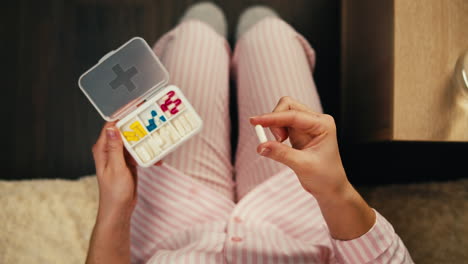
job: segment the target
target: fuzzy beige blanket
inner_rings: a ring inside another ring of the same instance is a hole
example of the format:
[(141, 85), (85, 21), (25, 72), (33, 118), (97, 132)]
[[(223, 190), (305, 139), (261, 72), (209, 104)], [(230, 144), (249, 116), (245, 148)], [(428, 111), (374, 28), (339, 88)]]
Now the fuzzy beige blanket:
[[(0, 181), (0, 204), (2, 208), (0, 212), (0, 263), (6, 264), (41, 263), (84, 263), (90, 235), (96, 215), (98, 195), (96, 177), (90, 176), (76, 181), (56, 180)], [(371, 206), (380, 211), (393, 225), (407, 246), (416, 263), (468, 263), (468, 179), (453, 182), (416, 184), (358, 188)]]

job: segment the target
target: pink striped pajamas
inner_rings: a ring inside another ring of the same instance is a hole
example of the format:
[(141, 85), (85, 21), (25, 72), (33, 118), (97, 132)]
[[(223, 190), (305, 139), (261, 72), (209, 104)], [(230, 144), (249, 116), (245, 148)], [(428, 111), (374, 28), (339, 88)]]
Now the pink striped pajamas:
[[(334, 240), (330, 235), (317, 203), (312, 196), (304, 191), (293, 171), (281, 164), (260, 156), (254, 151), (258, 143), (253, 127), (248, 123), (248, 117), (272, 111), (280, 97), (287, 95), (296, 98), (316, 111), (322, 111), (320, 102), (312, 76), (315, 61), (314, 52), (307, 42), (287, 24), (276, 18), (266, 18), (249, 30), (238, 42), (232, 57), (226, 41), (203, 22), (191, 20), (182, 23), (159, 40), (154, 49), (171, 74), (171, 83), (180, 87), (204, 121), (203, 131), (165, 159), (162, 167), (138, 168), (138, 201), (131, 222), (131, 250), (133, 263), (388, 263), (413, 263), (406, 248), (389, 223), (378, 212), (375, 225), (364, 236), (348, 241)], [(237, 86), (239, 122), (239, 142), (233, 167), (231, 160), (229, 104), (229, 75), (234, 76)]]

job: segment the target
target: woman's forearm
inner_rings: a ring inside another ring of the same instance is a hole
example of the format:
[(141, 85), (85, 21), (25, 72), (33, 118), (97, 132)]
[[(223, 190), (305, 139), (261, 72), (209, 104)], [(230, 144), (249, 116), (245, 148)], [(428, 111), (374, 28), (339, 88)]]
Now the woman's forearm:
[(371, 229), (375, 222), (376, 216), (374, 210), (368, 206), (368, 205), (356, 190), (352, 186), (351, 184), (347, 184), (343, 189), (333, 193), (325, 194), (321, 196), (314, 196), (317, 200), (324, 218), (329, 229), (331, 235), (334, 239), (345, 240), (349, 240), (357, 238), (364, 234)]
[(87, 258), (86, 263), (88, 264), (103, 263), (130, 263), (130, 214), (126, 212), (116, 212), (111, 215), (98, 215), (94, 229), (92, 234)]

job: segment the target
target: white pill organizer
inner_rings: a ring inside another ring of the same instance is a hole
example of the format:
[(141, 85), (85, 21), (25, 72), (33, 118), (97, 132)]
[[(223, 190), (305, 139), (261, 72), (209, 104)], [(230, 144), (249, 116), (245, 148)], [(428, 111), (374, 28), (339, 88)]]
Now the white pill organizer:
[(97, 64), (80, 76), (78, 83), (80, 88), (104, 119), (108, 121), (120, 120), (116, 123), (126, 148), (140, 166), (149, 167), (174, 150), (184, 142), (200, 131), (202, 127), (202, 120), (178, 87), (171, 85), (167, 86), (169, 75), (167, 71), (143, 38), (134, 37), (117, 49), (106, 54)]

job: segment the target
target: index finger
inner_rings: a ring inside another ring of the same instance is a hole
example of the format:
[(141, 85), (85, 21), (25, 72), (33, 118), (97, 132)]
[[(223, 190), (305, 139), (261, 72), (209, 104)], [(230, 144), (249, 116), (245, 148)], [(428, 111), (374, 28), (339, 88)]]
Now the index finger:
[(322, 133), (324, 129), (324, 120), (320, 118), (320, 114), (316, 114), (293, 110), (288, 111), (268, 113), (263, 115), (252, 117), (250, 118), (250, 122), (253, 126), (258, 124), (264, 127), (284, 127), (293, 128), (307, 132), (315, 134)]
[[(279, 99), (279, 100), (272, 112), (281, 112), (290, 110), (294, 110), (306, 112), (313, 112), (308, 107), (300, 103), (294, 99), (288, 96), (284, 96)], [(271, 127), (270, 129), (272, 133), (279, 142), (282, 142), (288, 138), (288, 132), (286, 128), (280, 127)]]

